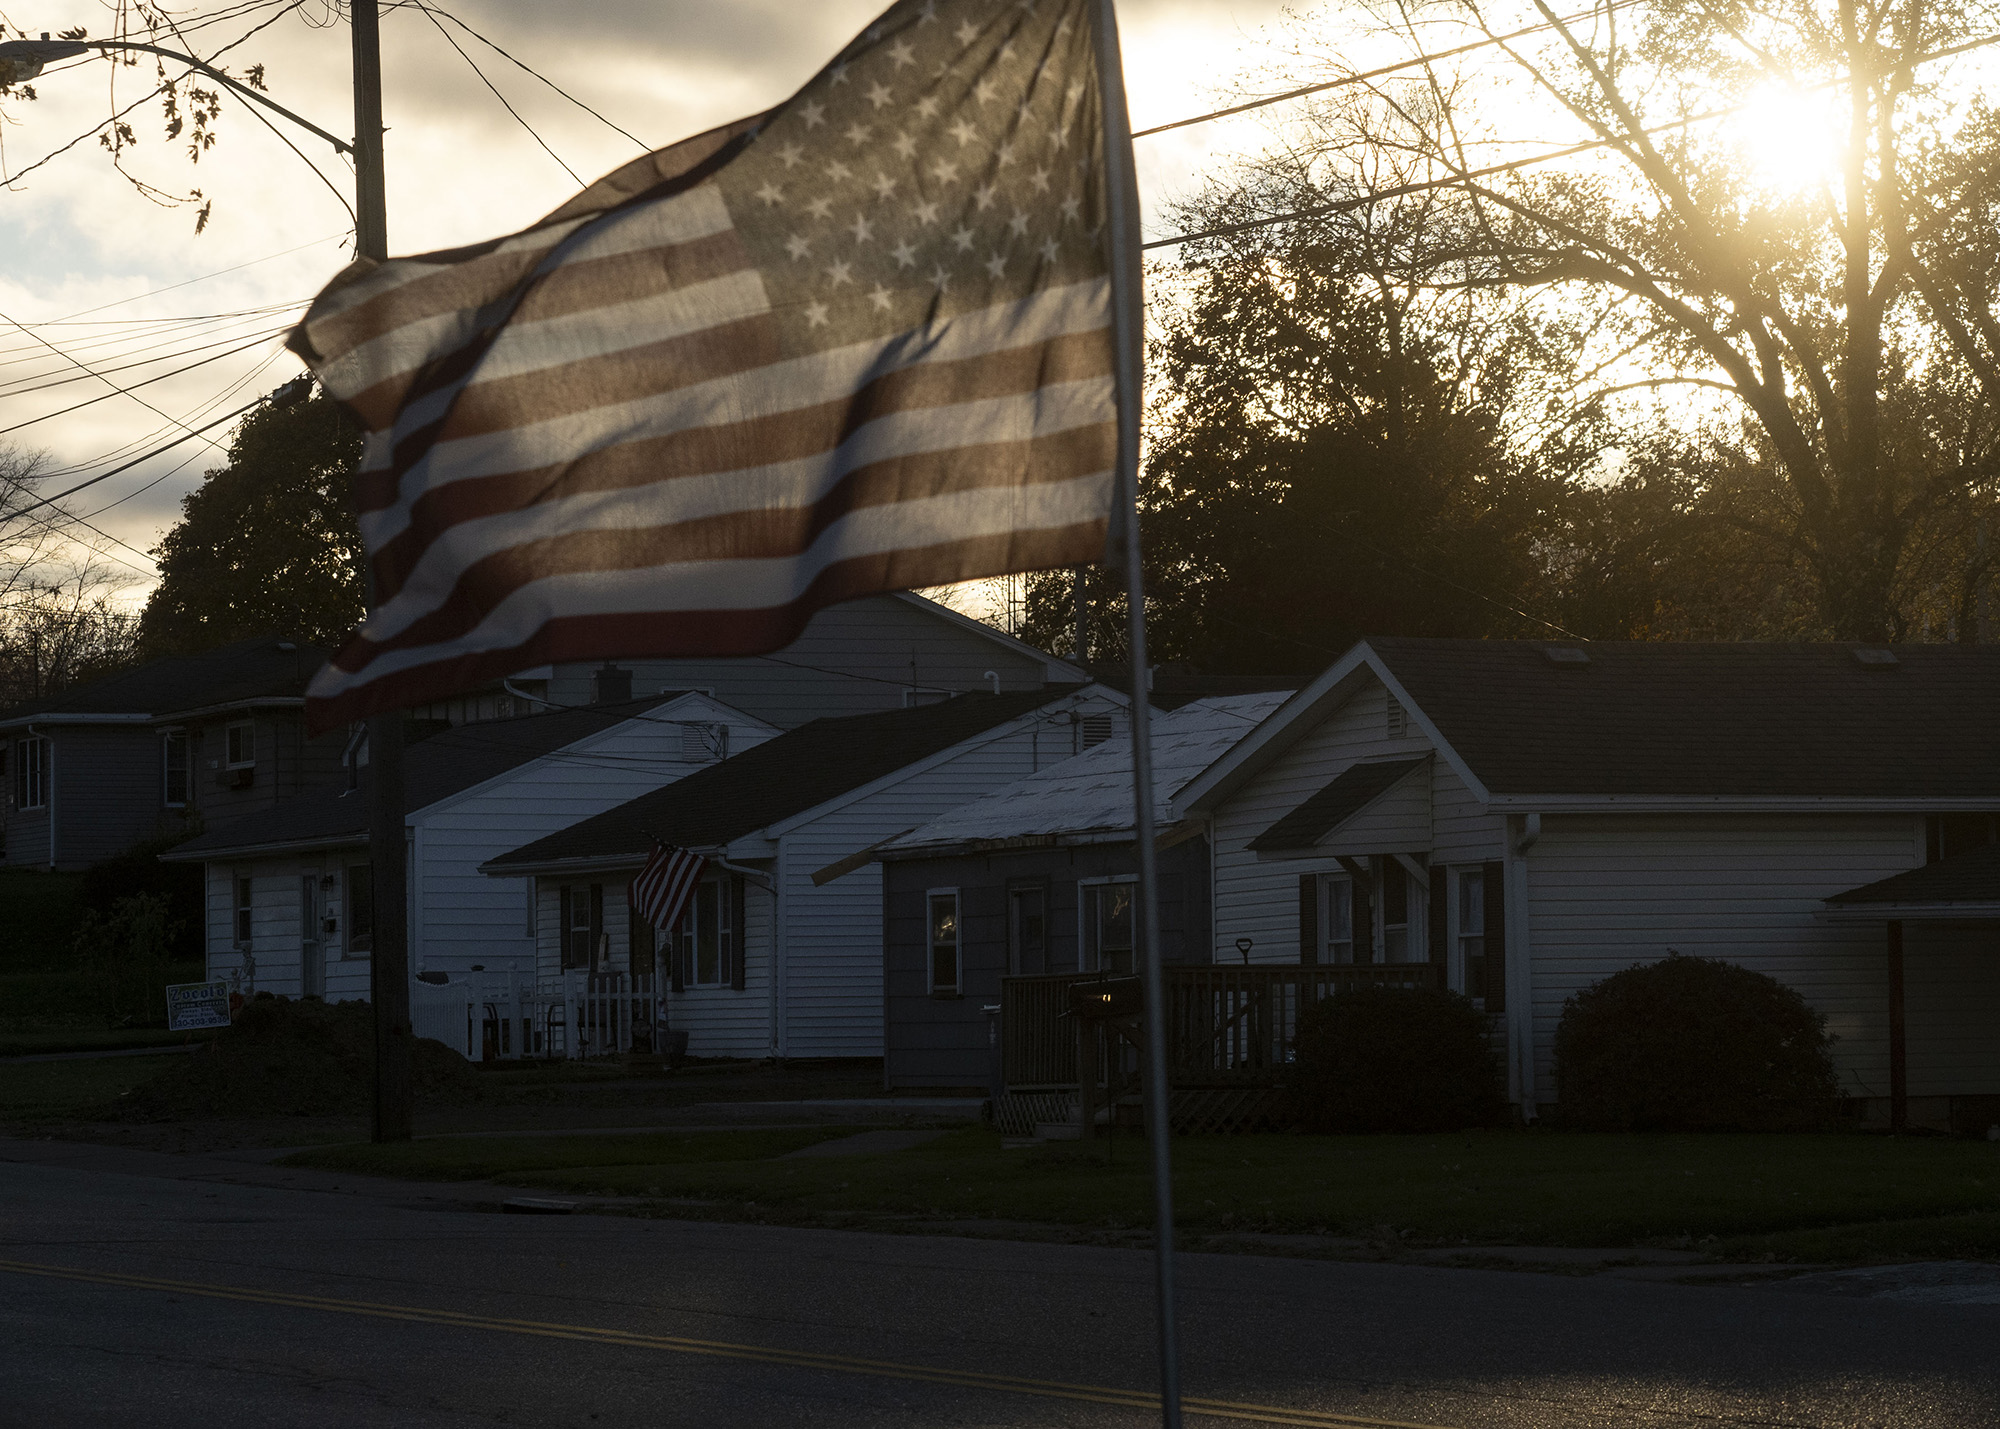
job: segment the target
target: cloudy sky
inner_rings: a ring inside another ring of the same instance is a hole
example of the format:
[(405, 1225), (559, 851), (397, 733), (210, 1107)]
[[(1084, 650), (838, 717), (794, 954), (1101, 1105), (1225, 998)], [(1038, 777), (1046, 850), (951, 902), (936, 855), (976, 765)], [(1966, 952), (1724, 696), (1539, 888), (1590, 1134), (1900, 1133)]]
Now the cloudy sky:
[[(0, 442), (44, 454), (56, 491), (115, 466), (243, 404), (301, 370), (279, 347), (280, 330), (348, 255), (350, 173), (323, 142), (290, 130), (303, 159), (236, 101), (224, 104), (215, 147), (190, 166), (184, 145), (165, 142), (157, 100), (134, 109), (126, 170), (167, 195), (199, 188), (213, 210), (205, 234), (194, 234), (194, 206), (168, 207), (121, 178), (93, 134), (111, 109), (144, 96), (156, 82), (149, 59), (135, 69), (88, 58), (50, 69), (37, 83), (37, 103), (0, 102), (0, 141), (9, 178), (81, 135), (93, 135), (0, 191), (0, 429)], [(651, 147), (769, 106), (792, 92), (881, 8), (880, 0), (601, 0), (570, 6), (515, 0), (444, 0), (442, 9)], [(563, 201), (586, 181), (640, 152), (637, 145), (446, 20), (443, 26), (548, 146), (547, 150), (508, 112), (422, 9), (392, 8), (382, 18), (391, 252), (424, 251), (513, 231)], [(1278, 0), (1121, 0), (1134, 128), (1211, 109), (1240, 74), (1266, 65), (1286, 7)], [(333, 133), (352, 132), (347, 31), (326, 1), (211, 4), (174, 13), (185, 38), (160, 42), (207, 56), (277, 15), (218, 63), (263, 66), (272, 97)], [(226, 425), (70, 497), (65, 506), (123, 544), (106, 548), (133, 581), (124, 598), (142, 598), (153, 568), (145, 556), (228, 440)], [(1142, 193), (1150, 216), (1263, 131), (1235, 120), (1139, 141)], [(19, 30), (112, 32), (111, 6), (89, 0), (0, 0), (0, 18)], [(133, 391), (121, 396), (77, 364), (95, 368)]]

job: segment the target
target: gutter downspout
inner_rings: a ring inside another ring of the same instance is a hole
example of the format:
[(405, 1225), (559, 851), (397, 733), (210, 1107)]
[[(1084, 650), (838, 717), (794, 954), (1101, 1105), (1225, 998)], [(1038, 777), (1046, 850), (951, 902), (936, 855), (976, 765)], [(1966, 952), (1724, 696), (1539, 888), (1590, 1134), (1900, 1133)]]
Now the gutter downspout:
[(1533, 1000), (1532, 950), (1529, 934), (1529, 885), (1527, 856), (1542, 835), (1542, 817), (1536, 812), (1507, 818), (1504, 869), (1509, 1023), (1512, 1054), (1510, 1081), (1524, 1121), (1532, 1123), (1538, 1116), (1538, 1091), (1536, 1080), (1535, 1010)]

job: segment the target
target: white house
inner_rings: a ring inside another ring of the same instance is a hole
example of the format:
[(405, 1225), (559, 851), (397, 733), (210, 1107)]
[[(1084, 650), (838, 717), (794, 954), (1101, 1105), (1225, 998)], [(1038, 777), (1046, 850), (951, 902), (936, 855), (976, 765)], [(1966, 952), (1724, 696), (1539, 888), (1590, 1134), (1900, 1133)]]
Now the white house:
[(1180, 792), (1173, 813), (1207, 821), (1213, 854), (1213, 921), (1218, 956), (1248, 940), (1251, 961), (1428, 961), (1505, 1023), (1510, 1096), (1529, 1117), (1556, 1100), (1550, 1044), (1566, 998), (1618, 969), (1678, 952), (1722, 958), (1780, 978), (1827, 1014), (1845, 1089), (1871, 1118), (1891, 1114), (1893, 1005), (1907, 1018), (1904, 1078), (1912, 1120), (1943, 1120), (1956, 1102), (2000, 1095), (2000, 925), (1934, 917), (1914, 922), (1893, 965), (1881, 925), (1826, 899), (1994, 838), (2000, 806), (2000, 650), (1990, 646), (1706, 645), (1377, 639), (1358, 644)]
[[(539, 972), (607, 965), (614, 971), (663, 972), (670, 982), (669, 1024), (688, 1033), (694, 1055), (809, 1058), (882, 1056), (883, 963), (882, 878), (873, 851), (884, 840), (1116, 734), (1124, 727), (1125, 696), (1099, 686), (1064, 690), (964, 695), (935, 705), (816, 720), (680, 781), (486, 862), (484, 872), (511, 883), (530, 876), (538, 884)], [(629, 909), (627, 887), (657, 842), (698, 852), (711, 861), (677, 930), (662, 939)]]
[[(409, 746), (405, 767), (410, 847), (409, 950), (412, 973), (533, 970), (535, 950), (533, 890), (529, 880), (499, 881), (480, 875), (479, 864), (495, 855), (711, 765), (774, 734), (773, 727), (701, 693), (672, 693), (639, 700), (460, 725)], [(366, 997), (369, 989), (368, 784), (364, 765), (356, 786), (323, 788), (206, 832), (164, 856), (206, 865), (209, 977), (238, 979), (246, 987), (290, 996)]]

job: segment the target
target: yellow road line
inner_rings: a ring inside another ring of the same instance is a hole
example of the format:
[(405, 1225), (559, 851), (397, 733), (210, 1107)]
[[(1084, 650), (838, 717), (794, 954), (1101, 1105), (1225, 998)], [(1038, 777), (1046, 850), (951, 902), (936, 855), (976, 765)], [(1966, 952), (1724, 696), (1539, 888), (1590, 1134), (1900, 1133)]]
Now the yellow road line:
[[(210, 1298), (393, 1320), (631, 1347), (1100, 1404), (1158, 1412), (1158, 1396), (1141, 1391), (943, 1368), (738, 1343), (473, 1314), (459, 1311), (330, 1297), (0, 1259), (0, 1271), (130, 1289), (187, 1294)], [(1186, 1412), (1217, 1418), (1311, 1429), (1440, 1429), (1432, 1425), (1225, 1400), (1189, 1397), (1182, 1400)]]

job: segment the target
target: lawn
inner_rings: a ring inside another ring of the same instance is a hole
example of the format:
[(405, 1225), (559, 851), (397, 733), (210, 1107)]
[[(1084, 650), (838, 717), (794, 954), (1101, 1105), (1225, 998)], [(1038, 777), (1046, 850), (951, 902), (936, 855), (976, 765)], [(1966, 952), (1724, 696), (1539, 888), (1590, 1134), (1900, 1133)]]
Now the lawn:
[[(1412, 1245), (1523, 1244), (1560, 1246), (1695, 1245), (1720, 1252), (1794, 1259), (1878, 1259), (1919, 1243), (1930, 1253), (2000, 1257), (2000, 1144), (1861, 1136), (1603, 1136), (1497, 1132), (1415, 1137), (1191, 1137), (1175, 1141), (1177, 1221), (1192, 1232), (1259, 1231), (1361, 1236)], [(755, 1204), (758, 1215), (821, 1221), (862, 1214), (1021, 1221), (1094, 1228), (1141, 1228), (1151, 1220), (1143, 1142), (1006, 1149), (988, 1130), (967, 1128), (906, 1152), (786, 1161), (773, 1152), (731, 1159), (722, 1141), (690, 1135), (673, 1155), (649, 1159), (642, 1138), (492, 1138), (473, 1153), (446, 1139), (395, 1148), (342, 1147), (302, 1153), (295, 1163), (390, 1175), (437, 1176), (476, 1153), (484, 1173), (517, 1187), (705, 1201), (718, 1210)]]
[[(282, 1164), (414, 1179), (441, 1180), (515, 1179), (584, 1165), (613, 1174), (633, 1168), (690, 1167), (713, 1163), (750, 1163), (781, 1156), (825, 1140), (850, 1135), (855, 1128), (815, 1127), (811, 1128), (761, 1128), (685, 1134), (436, 1137), (389, 1145), (355, 1144), (318, 1148), (287, 1157)], [(646, 1183), (635, 1194), (661, 1194)]]
[(27, 1122), (62, 1120), (102, 1108), (133, 1087), (157, 1074), (165, 1063), (166, 1056), (125, 1056), (47, 1061), (0, 1063), (0, 1121)]

